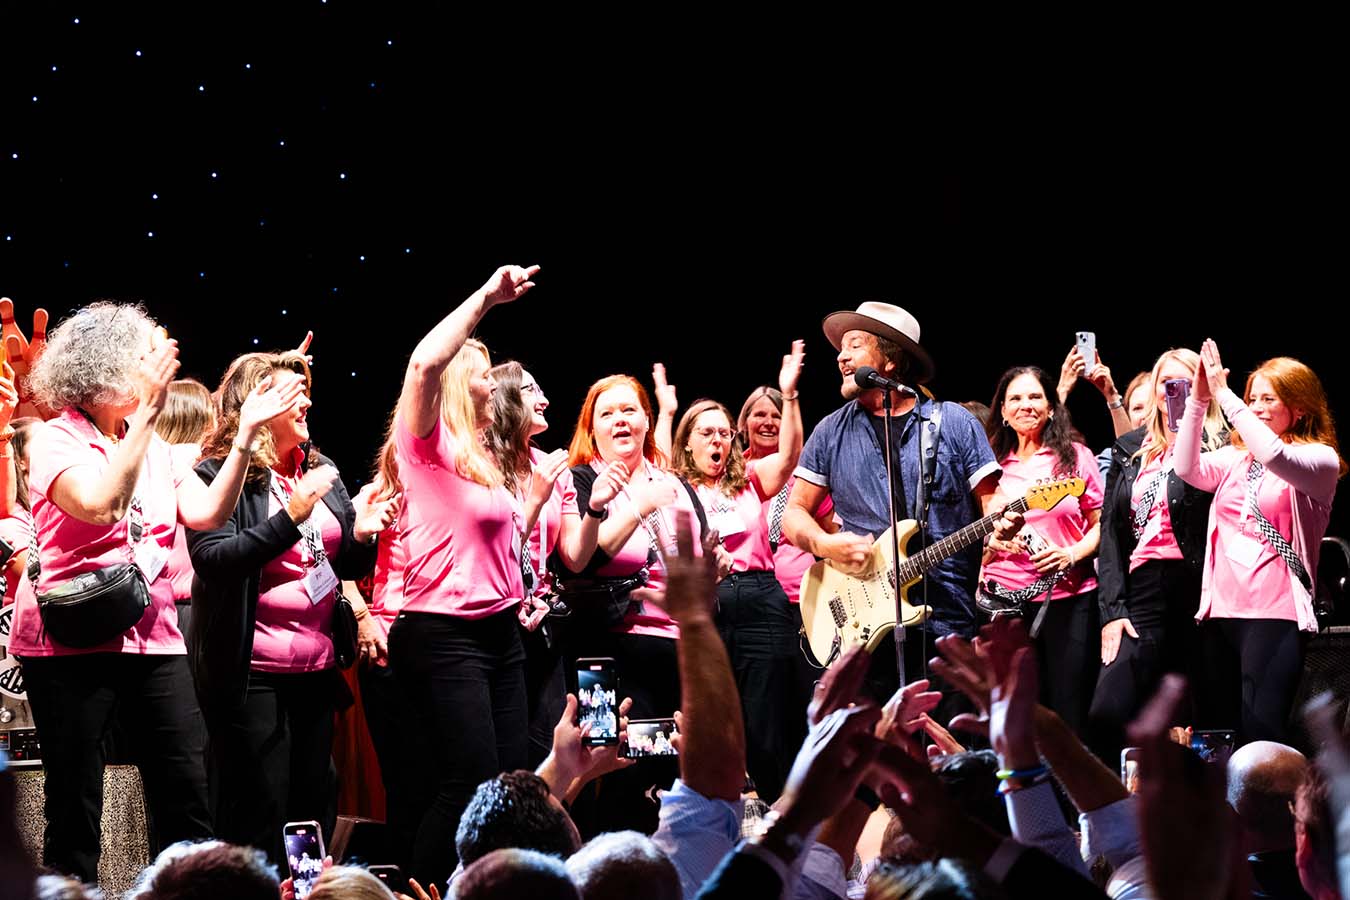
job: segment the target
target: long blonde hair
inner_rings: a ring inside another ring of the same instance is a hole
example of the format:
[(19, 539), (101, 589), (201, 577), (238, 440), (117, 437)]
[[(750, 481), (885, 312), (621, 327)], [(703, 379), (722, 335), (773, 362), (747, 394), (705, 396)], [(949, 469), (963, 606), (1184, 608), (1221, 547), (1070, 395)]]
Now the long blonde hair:
[[(1168, 447), (1166, 409), (1157, 405), (1157, 391), (1161, 370), (1168, 361), (1174, 360), (1188, 370), (1193, 377), (1198, 369), (1200, 362), (1199, 354), (1187, 348), (1173, 348), (1163, 353), (1154, 364), (1148, 378), (1148, 404), (1144, 428), (1151, 440), (1133, 455), (1136, 459), (1142, 457), (1142, 466), (1146, 466), (1163, 455)], [(1202, 441), (1202, 450), (1212, 450), (1224, 445), (1227, 439), (1228, 428), (1216, 399), (1212, 399), (1205, 414)]]
[(475, 353), (491, 367), (490, 353), (482, 342), (469, 337), (451, 360), (441, 376), (441, 413), (443, 421), (456, 443), (456, 471), (461, 477), (487, 487), (501, 486), (504, 482), (503, 475), (483, 444), (477, 416), (469, 386)]
[[(1340, 455), (1334, 422), (1321, 381), (1309, 366), (1292, 357), (1276, 357), (1261, 363), (1249, 374), (1242, 399), (1250, 405), (1254, 379), (1259, 376), (1266, 378), (1281, 401), (1291, 414), (1297, 409), (1301, 414), (1281, 436), (1286, 443), (1319, 443), (1327, 445), (1337, 452), (1341, 478), (1347, 473), (1347, 464)], [(1233, 446), (1244, 447), (1241, 436), (1235, 432), (1232, 436)]]

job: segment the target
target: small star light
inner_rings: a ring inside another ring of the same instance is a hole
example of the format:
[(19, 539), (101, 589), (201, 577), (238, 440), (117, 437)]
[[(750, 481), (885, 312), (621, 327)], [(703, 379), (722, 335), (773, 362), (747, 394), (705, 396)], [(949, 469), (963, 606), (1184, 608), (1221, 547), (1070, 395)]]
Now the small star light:
[(265, 226), (265, 220), (260, 220), (259, 222), (259, 226), (261, 227)]
[(139, 49), (135, 51), (135, 56), (139, 58), (143, 55), (141, 49), (140, 51)]
[(391, 40), (386, 40), (386, 45), (391, 47), (393, 45), (393, 41)]
[(79, 23), (80, 25), (80, 20), (77, 16), (73, 19), (73, 23), (78, 25)]
[(213, 179), (217, 179), (218, 175), (218, 173), (214, 171), (210, 173), (210, 177)]
[(364, 262), (366, 258), (364, 255), (360, 255), (358, 258), (360, 262)]
[(197, 88), (199, 92), (204, 92), (205, 88), (204, 89), (204, 85), (199, 84)]
[(11, 235), (6, 234), (5, 239), (8, 243), (8, 241), (12, 241), (12, 235)]
[(11, 156), (12, 160), (16, 160), (19, 158), (19, 154), (17, 152), (13, 152)]
[(259, 338), (255, 337), (251, 340), (254, 345), (258, 345), (259, 343)]
[(158, 200), (160, 196), (156, 193), (152, 193), (152, 200)]
[(356, 377), (357, 372), (353, 371), (350, 374), (352, 378)]
[(51, 67), (51, 71), (54, 72), (58, 71), (58, 66), (54, 65)]
[(154, 232), (152, 231), (148, 231), (147, 233), (147, 237), (152, 238), (154, 237)]
[(288, 310), (282, 308), (281, 313), (284, 316), (288, 314)]
[(405, 254), (410, 254), (411, 252), (411, 248), (405, 248)]
[(340, 180), (346, 180), (347, 176), (348, 175), (344, 172), (339, 174), (339, 176)]
[(35, 95), (33, 96), (32, 97), (32, 102), (38, 102), (39, 97)]
[(280, 140), (279, 142), (279, 146), (284, 147), (286, 144), (285, 140)]
[(206, 272), (203, 271), (199, 272), (199, 278), (203, 278), (205, 277), (205, 273)]
[(333, 293), (337, 293), (339, 289), (337, 288), (339, 287), (333, 287), (332, 290)]
[(243, 67), (247, 70), (251, 70), (251, 63), (245, 63)]

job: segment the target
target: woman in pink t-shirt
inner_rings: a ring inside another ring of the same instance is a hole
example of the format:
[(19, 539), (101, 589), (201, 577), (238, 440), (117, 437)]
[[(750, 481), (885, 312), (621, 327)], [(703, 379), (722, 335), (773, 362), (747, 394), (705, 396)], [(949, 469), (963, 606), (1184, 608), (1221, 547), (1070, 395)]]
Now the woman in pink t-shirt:
[(374, 564), (376, 537), (393, 515), (392, 504), (350, 499), (333, 465), (312, 446), (309, 432), (310, 380), (307, 360), (297, 352), (245, 354), (229, 365), (218, 390), (219, 420), (204, 442), (196, 474), (205, 483), (221, 477), (222, 463), (243, 440), (239, 425), (241, 401), (264, 384), (282, 392), (298, 391), (299, 401), (286, 413), (272, 419), (248, 445), (251, 460), (243, 492), (229, 519), (217, 529), (189, 529), (188, 546), (194, 570), (192, 627), (187, 637), (196, 686), (212, 743), (211, 781), (218, 838), (263, 849), (278, 864), (284, 860), (280, 829), (287, 820), (317, 819), (331, 834), (336, 787), (330, 776), (333, 718), (345, 687), (337, 673), (332, 624), (340, 581), (361, 579)]
[[(209, 389), (194, 379), (179, 379), (170, 384), (165, 411), (156, 426), (156, 431), (173, 449), (175, 465), (184, 470), (192, 468), (200, 457), (201, 440), (214, 428), (215, 419), (213, 403)], [(177, 528), (171, 554), (165, 570), (173, 585), (180, 633), (187, 635), (191, 609), (191, 582), (194, 574), (188, 552), (185, 529), (181, 525)]]
[(414, 348), (406, 373), (393, 428), (398, 475), (404, 491), (399, 533), (406, 552), (402, 583), (403, 605), (389, 633), (389, 658), (397, 680), (419, 717), (419, 729), (431, 756), (426, 790), (431, 805), (421, 817), (413, 847), (412, 875), (422, 882), (442, 883), (456, 866), (455, 835), (461, 814), (481, 780), (526, 765), (526, 697), (517, 611), (525, 597), (520, 550), (539, 510), (525, 506), (504, 486), (504, 476), (482, 442), (491, 419), (491, 400), (495, 387), (485, 346), (467, 337), (490, 307), (517, 299), (531, 289), (538, 268), (509, 266), (498, 269), (486, 283), (432, 329)]
[[(580, 513), (600, 520), (596, 549), (582, 568), (560, 574), (560, 594), (574, 609), (563, 622), (564, 655), (569, 661), (581, 657), (614, 657), (617, 663), (622, 692), (633, 700), (631, 715), (637, 719), (670, 716), (679, 706), (680, 693), (675, 643), (679, 624), (664, 610), (665, 572), (659, 548), (673, 549), (675, 514), (680, 509), (699, 519), (698, 536), (703, 538), (703, 511), (690, 486), (665, 468), (666, 458), (656, 447), (649, 396), (639, 381), (628, 375), (610, 375), (590, 385), (568, 451)], [(656, 828), (655, 807), (641, 795), (651, 784), (672, 781), (678, 767), (651, 762), (606, 779), (614, 786), (596, 812), (601, 830)], [(594, 589), (579, 597), (572, 586), (589, 585)], [(614, 586), (613, 602), (607, 586)]]
[[(1346, 472), (1324, 390), (1315, 373), (1300, 361), (1283, 356), (1263, 362), (1247, 377), (1245, 401), (1230, 390), (1216, 343), (1205, 341), (1176, 443), (1176, 472), (1184, 481), (1202, 490), (1213, 491), (1199, 610), (1207, 677), (1199, 687), (1199, 723), (1204, 727), (1239, 727), (1241, 742), (1264, 740), (1287, 742), (1286, 724), (1302, 669), (1306, 637), (1317, 630), (1312, 604), (1321, 538), (1327, 527), (1338, 480)], [(1218, 401), (1234, 430), (1230, 446), (1202, 453), (1201, 439), (1204, 411), (1212, 397)]]
[[(546, 455), (533, 445), (533, 438), (547, 430), (549, 401), (533, 375), (515, 361), (495, 365), (490, 373), (496, 384), (493, 400), (493, 423), (487, 433), (487, 444), (506, 480), (506, 485), (524, 505), (535, 480), (552, 483), (552, 489), (542, 507), (526, 545), (529, 551), (525, 567), (529, 596), (518, 612), (526, 655), (526, 680), (530, 722), (529, 767), (537, 767), (551, 751), (553, 730), (565, 704), (566, 686), (555, 618), (547, 618), (552, 608), (547, 599), (554, 596), (554, 573), (546, 564), (553, 553), (563, 567), (581, 568), (590, 559), (598, 541), (599, 519), (578, 514), (575, 487), (567, 465), (567, 452), (562, 449)], [(621, 485), (609, 478), (599, 487), (611, 493), (602, 496), (592, 492), (591, 504), (604, 504)]]
[[(1091, 718), (1104, 749), (1114, 754), (1125, 745), (1125, 727), (1133, 721), (1167, 672), (1193, 673), (1200, 655), (1194, 615), (1199, 602), (1208, 516), (1212, 494), (1184, 483), (1174, 470), (1175, 432), (1170, 429), (1164, 385), (1171, 379), (1191, 380), (1200, 361), (1197, 352), (1180, 347), (1164, 352), (1138, 385), (1132, 382), (1124, 397), (1136, 426), (1112, 445), (1102, 508), (1102, 530), (1098, 559), (1098, 600), (1101, 622), (1101, 670), (1092, 701)], [(1227, 428), (1217, 405), (1211, 402), (1205, 423), (1205, 448), (1216, 448), (1226, 443)], [(1177, 725), (1190, 725), (1194, 719), (1188, 707)]]
[[(746, 731), (748, 770), (760, 795), (770, 804), (778, 798), (805, 734), (806, 697), (798, 690), (799, 624), (789, 600), (773, 573), (774, 557), (763, 505), (781, 490), (797, 464), (802, 444), (802, 421), (794, 403), (785, 421), (779, 451), (747, 464), (736, 439), (729, 410), (714, 400), (700, 400), (691, 405), (679, 422), (673, 438), (673, 468), (695, 486), (710, 523), (732, 560), (731, 572), (718, 583), (717, 623), (736, 675)], [(795, 396), (803, 355), (803, 342), (794, 342), (792, 355), (784, 357), (779, 383), (783, 394)]]
[[(167, 443), (153, 433), (178, 366), (176, 342), (155, 335), (155, 323), (138, 307), (99, 302), (74, 313), (55, 330), (29, 381), (41, 405), (62, 411), (40, 427), (30, 454), (29, 487), (41, 565), (35, 585), (25, 578), (18, 591), (11, 651), (21, 658), (46, 770), (47, 864), (91, 882), (97, 873), (104, 736), (118, 714), (135, 741), (158, 842), (210, 836), (200, 719), (165, 566), (177, 524), (212, 529), (226, 520), (237, 501), (247, 468), (247, 446), (230, 452), (215, 483), (208, 487), (175, 466)], [(81, 574), (128, 561), (137, 565), (148, 583), (151, 603), (135, 626), (101, 645), (77, 650), (54, 641), (42, 625), (36, 597)], [(249, 440), (265, 422), (299, 402), (298, 391), (260, 390), (249, 396), (240, 417), (243, 438)]]
[(1091, 559), (1098, 549), (1102, 480), (1093, 452), (1079, 441), (1048, 373), (1036, 367), (1014, 367), (1001, 376), (991, 406), (992, 415), (987, 429), (992, 449), (1003, 470), (997, 490), (1003, 501), (1016, 500), (1039, 481), (1070, 477), (1083, 478), (1087, 488), (1081, 497), (1066, 497), (1050, 510), (1028, 510), (1022, 531), (1009, 542), (992, 537), (985, 546), (980, 576), (979, 605), (988, 612), (1019, 605), (1026, 609), (1042, 669), (1042, 699), (1082, 736), (1087, 733), (1089, 707), (1099, 665), (1099, 635), (1096, 584)]

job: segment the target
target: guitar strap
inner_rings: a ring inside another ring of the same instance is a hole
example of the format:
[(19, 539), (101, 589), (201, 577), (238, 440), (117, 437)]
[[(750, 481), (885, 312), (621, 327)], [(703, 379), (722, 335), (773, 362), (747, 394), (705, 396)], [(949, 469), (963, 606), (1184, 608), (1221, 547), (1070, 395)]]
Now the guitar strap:
[(927, 533), (931, 491), (936, 465), (936, 459), (942, 420), (942, 404), (934, 399), (926, 427), (920, 420), (920, 480), (918, 495), (910, 515), (919, 521), (922, 530)]

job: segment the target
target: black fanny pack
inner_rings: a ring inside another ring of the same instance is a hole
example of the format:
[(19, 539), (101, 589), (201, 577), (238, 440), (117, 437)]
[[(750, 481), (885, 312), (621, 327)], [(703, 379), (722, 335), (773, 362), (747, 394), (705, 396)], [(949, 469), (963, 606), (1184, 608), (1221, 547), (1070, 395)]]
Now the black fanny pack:
[(631, 605), (631, 592), (647, 583), (649, 579), (649, 570), (645, 567), (633, 575), (618, 577), (557, 577), (553, 586), (558, 598), (576, 615), (602, 618), (606, 627), (617, 627), (622, 625)]
[(37, 602), (44, 629), (57, 643), (77, 649), (93, 647), (114, 639), (137, 624), (150, 604), (149, 585), (139, 567), (132, 563), (119, 563), (77, 576), (54, 589), (37, 595)]

